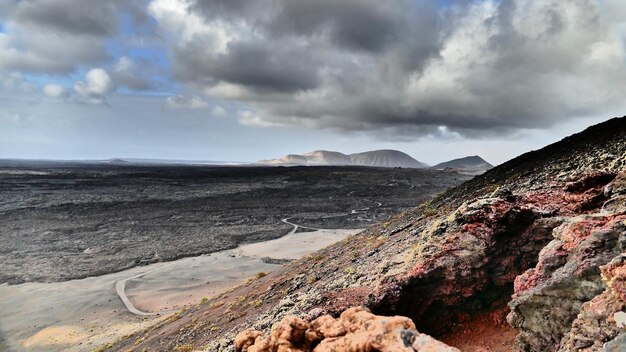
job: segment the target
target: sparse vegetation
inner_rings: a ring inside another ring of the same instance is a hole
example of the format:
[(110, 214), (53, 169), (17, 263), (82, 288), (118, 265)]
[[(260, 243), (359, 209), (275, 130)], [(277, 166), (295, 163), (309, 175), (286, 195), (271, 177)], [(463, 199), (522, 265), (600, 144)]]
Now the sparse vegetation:
[(209, 304), (209, 308), (213, 308), (212, 309), (220, 307), (223, 305), (224, 305), (224, 301), (216, 301), (218, 302), (214, 302)]
[(268, 273), (263, 272), (259, 272), (254, 276), (258, 279), (262, 278), (268, 275), (266, 274)]
[(231, 302), (229, 306), (230, 308), (242, 305), (247, 299), (247, 296), (245, 295), (241, 295), (243, 296), (239, 296)]
[(264, 302), (260, 299), (256, 299), (256, 300), (249, 302), (248, 301), (248, 305), (252, 306), (253, 307), (257, 307), (262, 305), (263, 303)]
[(143, 337), (136, 339), (134, 344), (137, 345), (141, 343), (146, 340), (146, 336), (143, 336)]
[(175, 351), (192, 351), (194, 348), (193, 344), (182, 344), (184, 345), (179, 345), (174, 348)]
[(105, 345), (93, 350), (93, 352), (103, 352), (108, 350), (112, 348), (114, 346), (110, 343), (109, 343)]

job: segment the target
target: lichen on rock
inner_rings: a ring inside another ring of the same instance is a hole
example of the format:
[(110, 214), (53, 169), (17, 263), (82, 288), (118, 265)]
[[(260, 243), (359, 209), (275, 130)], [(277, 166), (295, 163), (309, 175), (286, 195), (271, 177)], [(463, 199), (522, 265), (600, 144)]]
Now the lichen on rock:
[[(511, 312), (508, 317), (509, 323), (520, 331), (517, 339), (523, 350), (538, 351), (596, 351), (606, 342), (616, 337), (620, 329), (610, 321), (615, 313), (623, 309), (626, 296), (624, 281), (624, 253), (626, 249), (626, 202), (613, 198), (621, 195), (617, 192), (608, 191), (614, 210), (568, 218), (561, 226), (554, 230), (554, 239), (540, 253), (537, 265), (516, 278), (514, 287), (515, 292), (510, 303)], [(588, 179), (577, 183), (570, 183), (570, 188), (580, 190), (581, 184), (589, 184)], [(622, 182), (623, 172), (614, 182)], [(611, 183), (605, 189), (613, 189)]]

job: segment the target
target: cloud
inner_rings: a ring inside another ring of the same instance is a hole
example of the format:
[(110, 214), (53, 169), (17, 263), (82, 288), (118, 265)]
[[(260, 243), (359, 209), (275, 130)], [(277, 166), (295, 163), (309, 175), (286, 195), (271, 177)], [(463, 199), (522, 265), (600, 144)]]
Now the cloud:
[(56, 98), (64, 98), (68, 96), (68, 94), (64, 87), (61, 86), (57, 84), (48, 84), (43, 87), (42, 91), (43, 91), (45, 95)]
[(281, 124), (272, 122), (262, 118), (262, 117), (252, 111), (246, 110), (240, 110), (237, 114), (238, 119), (238, 123), (244, 126), (253, 127), (259, 127), (264, 128), (281, 126)]
[[(62, 82), (95, 66), (73, 89), (83, 101), (101, 104), (116, 87), (124, 94), (156, 92), (169, 96), (164, 105), (169, 108), (205, 109), (213, 116), (228, 115), (207, 102), (220, 100), (245, 112), (236, 115), (240, 123), (249, 126), (276, 126), (293, 125), (350, 132), (366, 131), (382, 138), (414, 139), (423, 135), (481, 137), (530, 128), (545, 128), (573, 117), (607, 114), (626, 107), (621, 91), (626, 84), (626, 11), (621, 0), (504, 0), (454, 1), (415, 0), (317, 0), (303, 1), (281, 0), (146, 0), (140, 1), (106, 0), (0, 0), (0, 77), (3, 88), (32, 90), (37, 75), (48, 75)], [(20, 73), (21, 80), (6, 75)]]
[(56, 31), (72, 34), (82, 33), (84, 35), (104, 36), (113, 34), (117, 29), (115, 1), (55, 0), (40, 0), (36, 1), (23, 1), (18, 4), (13, 12), (13, 18), (17, 21), (31, 27), (41, 28), (45, 28)]
[(626, 105), (620, 93), (626, 82), (626, 60), (623, 47), (626, 21), (618, 0), (584, 0), (564, 1), (554, 0), (456, 1), (443, 8), (430, 1), (393, 0), (388, 2), (347, 0), (339, 2), (328, 0), (308, 1), (262, 0), (254, 2), (154, 0), (149, 8), (171, 45), (173, 73), (177, 79), (214, 97), (231, 99), (247, 105), (251, 112), (239, 115), (240, 124), (259, 126), (290, 124), (350, 131), (384, 131), (407, 138), (440, 134), (476, 137), (526, 128), (544, 128), (576, 116), (606, 113)]
[(211, 115), (214, 117), (220, 118), (224, 118), (228, 116), (228, 114), (225, 109), (220, 106), (215, 106), (212, 110)]
[(85, 82), (80, 81), (75, 83), (74, 90), (87, 102), (97, 104), (101, 104), (105, 102), (105, 96), (114, 90), (114, 86), (110, 77), (106, 71), (100, 68), (95, 68), (90, 70), (89, 70), (85, 76)]
[(119, 33), (121, 20), (136, 24), (147, 23), (148, 18), (142, 1), (130, 2), (119, 0), (102, 1), (98, 0), (48, 0), (8, 1), (0, 2), (0, 18), (4, 33), (0, 33), (0, 70), (55, 74), (69, 74), (84, 65), (98, 65), (112, 58), (107, 47), (115, 38), (116, 46), (127, 39)]
[(12, 72), (5, 75), (0, 75), (0, 86), (1, 90), (14, 92), (25, 93), (33, 92), (35, 89), (35, 85), (27, 79), (21, 73), (17, 72)]
[(126, 56), (121, 56), (113, 68), (112, 77), (116, 85), (126, 87), (136, 91), (150, 90), (151, 86), (150, 80), (137, 72), (145, 72), (145, 70), (139, 69), (133, 60)]
[(171, 96), (166, 99), (166, 106), (171, 109), (202, 109), (208, 107), (208, 103), (201, 98), (196, 96), (177, 95), (175, 96)]

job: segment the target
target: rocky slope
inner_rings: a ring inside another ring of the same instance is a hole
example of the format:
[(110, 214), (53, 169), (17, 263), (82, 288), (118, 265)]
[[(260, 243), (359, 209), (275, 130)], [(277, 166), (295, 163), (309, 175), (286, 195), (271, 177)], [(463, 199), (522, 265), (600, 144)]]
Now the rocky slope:
[[(382, 350), (368, 342), (357, 344), (364, 335), (369, 342), (376, 335), (397, 343), (397, 337), (429, 335), (463, 351), (623, 351), (626, 347), (625, 313), (626, 299), (626, 190), (626, 118), (615, 118), (539, 150), (524, 154), (387, 221), (371, 227), (363, 232), (286, 266), (281, 270), (241, 286), (171, 317), (168, 322), (113, 345), (115, 350), (181, 350), (234, 351), (236, 334), (239, 351), (286, 351), (289, 343), (297, 351), (333, 351), (328, 345), (343, 339), (353, 352)], [(412, 321), (366, 316), (374, 322), (363, 325), (360, 319), (347, 317), (363, 310), (345, 310), (359, 306), (365, 307), (375, 315), (407, 317)], [(327, 335), (320, 325), (343, 325), (345, 334)], [(392, 351), (413, 351), (412, 337), (396, 347), (381, 349)], [(284, 344), (272, 345), (272, 336), (280, 336)], [(374, 321), (395, 322), (389, 336), (389, 327)], [(445, 351), (448, 347), (439, 345), (431, 351)]]
[(449, 169), (461, 172), (469, 173), (478, 174), (482, 173), (494, 167), (479, 156), (470, 156), (462, 158), (455, 159), (432, 166), (432, 169), (438, 170), (442, 170)]
[(339, 152), (320, 150), (299, 155), (290, 154), (277, 159), (265, 160), (257, 162), (263, 165), (290, 166), (362, 166), (392, 168), (424, 168), (428, 166), (420, 162), (405, 153), (395, 150), (377, 150), (347, 155)]

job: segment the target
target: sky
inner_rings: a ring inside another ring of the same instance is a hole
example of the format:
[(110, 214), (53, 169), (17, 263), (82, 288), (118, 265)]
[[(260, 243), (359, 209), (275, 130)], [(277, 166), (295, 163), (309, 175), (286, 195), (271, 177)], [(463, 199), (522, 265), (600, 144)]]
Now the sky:
[(399, 149), (429, 164), (476, 154), (495, 164), (556, 141), (585, 127), (626, 113), (626, 8), (622, 0), (341, 0), (0, 0), (0, 158), (74, 159), (143, 158), (230, 161), (253, 161), (321, 149), (350, 153), (378, 149)]

